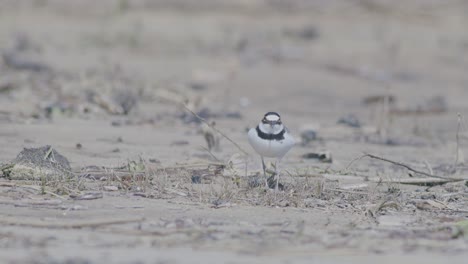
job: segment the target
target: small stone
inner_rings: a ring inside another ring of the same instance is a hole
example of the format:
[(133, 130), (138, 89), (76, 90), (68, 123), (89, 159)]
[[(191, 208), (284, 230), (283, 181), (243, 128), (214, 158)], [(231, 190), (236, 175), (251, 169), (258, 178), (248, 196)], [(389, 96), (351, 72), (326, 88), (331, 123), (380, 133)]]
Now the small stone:
[(118, 191), (118, 187), (116, 186), (103, 186), (103, 190), (106, 191)]
[(351, 114), (340, 118), (337, 123), (340, 124), (342, 124), (351, 127), (356, 128), (360, 128), (361, 126), (361, 124), (358, 118), (354, 115)]
[(169, 145), (174, 146), (179, 146), (188, 145), (189, 143), (188, 141), (184, 140), (177, 140), (175, 141), (174, 141)]
[(86, 193), (79, 195), (70, 195), (71, 198), (75, 200), (91, 200), (103, 198), (103, 194), (100, 192), (88, 192), (90, 193)]
[(316, 159), (322, 162), (327, 163), (332, 163), (333, 159), (330, 151), (322, 151), (324, 152), (311, 153), (307, 153), (301, 156), (305, 159)]
[(225, 113), (225, 117), (228, 118), (236, 119), (240, 119), (242, 118), (242, 114), (240, 112), (236, 111), (233, 111)]
[(201, 184), (201, 176), (199, 175), (193, 175), (191, 178), (193, 184)]
[(301, 127), (299, 131), (300, 131), (301, 141), (302, 145), (306, 145), (313, 141), (317, 140), (319, 132), (318, 132), (320, 128), (320, 124), (314, 123), (309, 123), (311, 124), (307, 124)]
[(112, 121), (111, 124), (112, 126), (117, 127), (122, 126), (122, 123), (119, 121)]
[(317, 132), (312, 130), (306, 130), (301, 133), (301, 139), (303, 144), (306, 144), (317, 139)]

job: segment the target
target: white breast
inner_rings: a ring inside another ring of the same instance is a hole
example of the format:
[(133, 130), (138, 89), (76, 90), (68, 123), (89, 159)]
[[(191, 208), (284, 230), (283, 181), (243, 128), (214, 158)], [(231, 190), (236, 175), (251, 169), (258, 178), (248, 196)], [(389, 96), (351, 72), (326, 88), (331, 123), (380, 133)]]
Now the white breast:
[(256, 128), (251, 128), (248, 133), (248, 138), (249, 142), (256, 152), (260, 155), (264, 157), (277, 158), (281, 159), (295, 144), (295, 139), (291, 136), (289, 132), (285, 132), (283, 140), (267, 140), (260, 138), (257, 134)]

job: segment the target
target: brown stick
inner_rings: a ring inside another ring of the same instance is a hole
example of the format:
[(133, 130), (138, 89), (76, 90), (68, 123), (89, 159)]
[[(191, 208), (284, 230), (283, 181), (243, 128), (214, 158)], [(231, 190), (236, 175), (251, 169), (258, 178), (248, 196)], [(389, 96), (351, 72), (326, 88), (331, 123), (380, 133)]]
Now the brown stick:
[(12, 182), (5, 182), (1, 181), (0, 183), (0, 187), (16, 187), (16, 183)]
[(100, 221), (89, 222), (75, 223), (55, 224), (51, 223), (46, 223), (34, 221), (28, 222), (21, 222), (17, 220), (12, 220), (0, 219), (0, 223), (4, 225), (19, 226), (31, 227), (36, 228), (41, 228), (64, 229), (68, 229), (91, 228), (96, 228), (102, 226), (114, 225), (119, 224), (124, 224), (137, 222), (141, 222), (145, 220), (145, 218), (136, 218), (134, 219), (122, 219), (118, 220)]
[(446, 177), (435, 175), (430, 174), (425, 172), (414, 169), (408, 165), (400, 162), (390, 160), (386, 158), (381, 157), (371, 154), (365, 153), (364, 155), (359, 158), (360, 159), (366, 157), (368, 157), (374, 159), (379, 160), (393, 164), (398, 166), (403, 167), (417, 174), (419, 174), (428, 177), (437, 178), (446, 180), (451, 181), (461, 181), (465, 179), (461, 179)]

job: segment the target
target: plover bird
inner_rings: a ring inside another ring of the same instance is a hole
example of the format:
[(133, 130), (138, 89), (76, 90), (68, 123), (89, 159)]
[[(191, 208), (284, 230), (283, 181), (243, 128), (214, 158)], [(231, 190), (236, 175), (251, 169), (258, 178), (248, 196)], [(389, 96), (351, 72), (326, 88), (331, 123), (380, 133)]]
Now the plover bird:
[[(253, 148), (261, 157), (262, 165), (265, 178), (266, 176), (266, 168), (264, 158), (276, 158), (275, 168), (276, 182), (275, 190), (278, 191), (279, 177), (280, 172), (279, 168), (279, 164), (285, 155), (295, 144), (295, 140), (283, 124), (279, 114), (275, 112), (267, 112), (264, 116), (260, 123), (256, 127), (249, 130), (248, 135), (248, 139), (250, 144)], [(266, 179), (266, 186), (268, 189), (268, 182)]]

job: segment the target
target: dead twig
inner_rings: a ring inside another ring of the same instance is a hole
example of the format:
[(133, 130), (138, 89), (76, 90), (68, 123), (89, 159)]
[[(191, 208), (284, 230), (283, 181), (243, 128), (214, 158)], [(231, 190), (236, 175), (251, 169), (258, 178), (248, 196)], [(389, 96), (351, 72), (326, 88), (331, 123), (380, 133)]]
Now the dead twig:
[(199, 115), (189, 108), (184, 104), (181, 104), (184, 109), (189, 112), (195, 117), (215, 131), (230, 142), (245, 155), (248, 156), (248, 152), (247, 152), (234, 141), (231, 139), (221, 131), (214, 126), (209, 122), (203, 118), (199, 116)]
[(221, 160), (216, 157), (211, 151), (209, 148), (206, 148), (202, 146), (200, 147), (207, 152), (210, 156), (218, 162), (221, 162)]
[[(383, 180), (382, 178), (376, 177), (372, 177), (374, 178), (369, 178), (369, 181), (379, 183), (389, 183), (404, 184), (408, 185), (427, 186), (431, 186), (442, 185), (450, 182), (454, 181), (449, 179), (429, 178), (411, 178), (397, 179), (393, 179)], [(460, 181), (462, 180), (464, 179), (460, 179)]]
[(376, 205), (371, 208), (368, 209), (367, 212), (370, 216), (376, 220), (377, 220), (376, 217), (380, 211), (386, 208), (393, 208), (397, 210), (401, 207), (399, 205), (397, 202), (390, 200), (387, 199), (383, 200)]
[(35, 221), (28, 221), (22, 222), (15, 219), (7, 220), (9, 219), (0, 219), (0, 222), (2, 225), (19, 226), (38, 228), (64, 229), (70, 229), (91, 228), (95, 228), (105, 226), (122, 224), (135, 223), (142, 222), (146, 220), (145, 218), (135, 218), (133, 219), (107, 220), (99, 221), (93, 221), (77, 223), (47, 223)]
[(427, 160), (424, 160), (424, 163), (429, 172), (429, 174), (433, 175), (434, 174), (433, 170), (431, 166)]
[(449, 181), (461, 181), (465, 179), (452, 178), (450, 177), (445, 177), (431, 174), (421, 171), (415, 169), (406, 164), (399, 162), (387, 159), (388, 158), (381, 157), (371, 154), (365, 153), (364, 155), (359, 158), (360, 159), (366, 157), (390, 163), (398, 166), (403, 167), (417, 174), (422, 175), (428, 177), (441, 179)]
[(70, 197), (71, 198), (75, 200), (90, 200), (99, 199), (103, 198), (103, 194), (100, 192), (90, 192), (82, 194), (79, 195), (71, 194)]
[(2, 182), (4, 181), (0, 182), (0, 187), (15, 187), (17, 186), (16, 183), (12, 182)]
[(362, 156), (360, 156), (351, 160), (349, 164), (345, 167), (344, 172), (347, 172), (350, 167), (356, 162), (360, 160), (365, 157), (367, 156), (364, 155)]
[(47, 160), (50, 155), (51, 154), (53, 150), (52, 146), (50, 146), (44, 157), (44, 160)]
[(355, 194), (368, 196), (370, 194), (367, 192), (356, 191), (350, 190), (339, 188), (325, 188), (324, 190), (328, 191), (344, 193)]
[[(455, 172), (458, 165), (460, 162), (460, 156), (462, 156), (462, 161), (463, 163), (463, 153), (460, 148), (460, 133), (462, 122), (462, 116), (459, 112), (457, 115), (457, 122), (456, 141), (456, 155), (454, 165), (454, 170)], [(462, 155), (460, 155), (461, 153)]]

